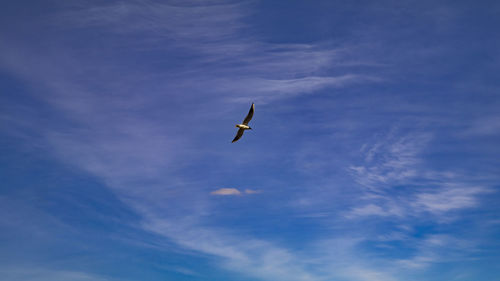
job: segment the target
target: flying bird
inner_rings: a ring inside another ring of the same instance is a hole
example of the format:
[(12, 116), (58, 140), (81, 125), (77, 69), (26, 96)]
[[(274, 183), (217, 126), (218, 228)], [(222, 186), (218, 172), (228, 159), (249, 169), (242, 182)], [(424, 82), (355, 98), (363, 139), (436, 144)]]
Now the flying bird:
[(237, 124), (236, 127), (239, 128), (237, 133), (235, 137), (232, 142), (233, 143), (240, 139), (242, 136), (245, 130), (252, 129), (252, 128), (248, 126), (248, 124), (252, 118), (253, 117), (254, 109), (254, 103), (252, 103), (251, 107), (247, 115), (243, 121), (242, 124)]

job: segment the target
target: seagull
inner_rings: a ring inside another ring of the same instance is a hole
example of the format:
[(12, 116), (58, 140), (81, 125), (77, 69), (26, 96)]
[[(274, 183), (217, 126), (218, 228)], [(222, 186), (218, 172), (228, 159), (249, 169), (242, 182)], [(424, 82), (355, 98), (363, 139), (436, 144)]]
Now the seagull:
[(251, 107), (247, 115), (243, 121), (242, 124), (237, 124), (236, 127), (239, 128), (239, 129), (235, 137), (232, 142), (233, 143), (240, 139), (242, 136), (245, 130), (252, 129), (252, 128), (248, 126), (248, 124), (252, 118), (253, 117), (254, 109), (254, 103), (252, 103)]

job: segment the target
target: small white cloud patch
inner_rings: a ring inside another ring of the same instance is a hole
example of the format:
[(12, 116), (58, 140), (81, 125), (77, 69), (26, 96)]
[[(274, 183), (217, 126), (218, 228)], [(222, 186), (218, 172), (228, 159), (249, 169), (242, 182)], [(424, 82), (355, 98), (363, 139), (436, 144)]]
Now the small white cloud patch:
[(234, 188), (220, 188), (220, 189), (213, 191), (209, 194), (216, 195), (241, 195), (241, 193), (238, 189)]

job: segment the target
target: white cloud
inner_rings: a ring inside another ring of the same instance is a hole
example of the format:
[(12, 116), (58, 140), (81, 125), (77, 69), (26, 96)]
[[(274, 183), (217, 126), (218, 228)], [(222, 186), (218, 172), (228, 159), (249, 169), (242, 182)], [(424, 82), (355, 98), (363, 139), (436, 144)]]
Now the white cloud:
[[(393, 128), (389, 133), (372, 144), (368, 143), (362, 146), (361, 151), (364, 157), (360, 164), (350, 166), (349, 169), (355, 180), (364, 187), (362, 202), (345, 213), (345, 217), (349, 219), (378, 216), (382, 218), (387, 217), (402, 219), (411, 218), (435, 220), (441, 222), (452, 221), (456, 219), (452, 212), (474, 207), (478, 205), (478, 195), (491, 191), (484, 187), (469, 185), (464, 177), (460, 177), (455, 173), (447, 171), (438, 172), (428, 168), (421, 154), (429, 146), (431, 138), (430, 133), (412, 133), (403, 135)], [(404, 192), (399, 192), (398, 189), (404, 189)]]
[(461, 211), (470, 208), (476, 207), (479, 203), (478, 196), (485, 193), (491, 192), (491, 190), (483, 187), (465, 186), (458, 186), (451, 184), (444, 184), (436, 186), (433, 190), (425, 189), (421, 187), (405, 195), (401, 195), (396, 198), (388, 195), (372, 195), (368, 194), (364, 199), (365, 203), (352, 208), (344, 214), (346, 218), (351, 219), (370, 217), (376, 216), (381, 217), (389, 217), (402, 219), (407, 218), (429, 219), (441, 222), (448, 222), (458, 219), (453, 214), (454, 211)]
[(358, 266), (348, 266), (345, 270), (344, 274), (348, 280), (371, 281), (393, 281), (398, 280), (390, 274), (386, 272), (374, 270), (374, 269), (365, 268)]
[(377, 205), (369, 203), (369, 204), (364, 206), (356, 207), (350, 210), (346, 215), (347, 218), (352, 218), (368, 216), (383, 216), (381, 217), (390, 216), (401, 216), (403, 215), (403, 211), (400, 207), (394, 206), (388, 206), (388, 209), (384, 209), (381, 207)]
[(308, 94), (326, 88), (345, 86), (351, 84), (369, 81), (374, 79), (365, 76), (348, 74), (334, 77), (327, 77), (307, 76), (302, 78), (290, 79), (265, 79), (259, 78), (248, 80), (237, 80), (233, 82), (229, 82), (224, 86), (227, 90), (229, 86), (235, 90), (243, 84), (247, 85), (251, 91), (241, 90), (245, 95), (237, 98), (232, 98), (229, 100), (240, 101), (245, 101), (252, 99), (261, 104), (272, 102), (272, 101), (301, 94)]
[(320, 270), (324, 275), (323, 280), (341, 280), (358, 281), (387, 280), (389, 281), (396, 280), (395, 275), (396, 270), (388, 264), (379, 263), (379, 260), (371, 258), (365, 259), (364, 254), (359, 245), (367, 240), (356, 234), (348, 238), (346, 237), (334, 239), (328, 239), (317, 241), (315, 245), (315, 258), (313, 261), (320, 265)]
[[(220, 189), (210, 192), (210, 194), (215, 195), (223, 195), (221, 196), (228, 195), (241, 195), (242, 193), (242, 192), (235, 188), (220, 188)], [(257, 194), (262, 192), (259, 190), (245, 189), (243, 192), (246, 194)]]
[(232, 35), (243, 26), (241, 19), (244, 15), (243, 4), (215, 3), (188, 1), (182, 4), (178, 5), (156, 1), (128, 1), (130, 2), (111, 3), (83, 8), (79, 7), (61, 16), (56, 23), (67, 26), (94, 27), (106, 28), (108, 31), (121, 34), (136, 33), (146, 33), (150, 35), (165, 36), (170, 39), (211, 41), (223, 39)]
[(241, 195), (241, 193), (238, 189), (234, 188), (220, 188), (220, 189), (213, 191), (209, 194), (216, 195)]
[(492, 191), (485, 188), (479, 187), (458, 187), (450, 186), (448, 187), (443, 187), (439, 188), (434, 191), (424, 192), (417, 194), (415, 199), (412, 204), (415, 209), (422, 211), (434, 213), (440, 213), (474, 207), (479, 203), (477, 197), (478, 195)]
[(427, 236), (422, 239), (415, 241), (407, 241), (410, 243), (415, 243), (416, 247), (415, 253), (410, 257), (403, 259), (396, 260), (395, 263), (411, 269), (422, 269), (430, 266), (436, 263), (441, 263), (464, 259), (466, 254), (472, 252), (476, 251), (477, 245), (473, 242), (468, 240), (455, 238), (455, 236), (443, 234), (433, 234)]
[(144, 225), (146, 229), (164, 236), (172, 240), (186, 249), (214, 257), (222, 267), (228, 270), (243, 273), (246, 275), (255, 277), (262, 280), (277, 280), (310, 281), (322, 279), (319, 276), (315, 275), (306, 269), (307, 262), (302, 259), (301, 257), (287, 249), (276, 245), (270, 242), (240, 235), (218, 228), (201, 227), (191, 222), (184, 220), (182, 221), (172, 222), (159, 218), (150, 217)]
[[(347, 47), (333, 47), (326, 43), (312, 44), (276, 44), (265, 42), (253, 34), (244, 20), (250, 14), (252, 3), (230, 3), (224, 2), (212, 3), (190, 2), (180, 5), (150, 1), (101, 5), (82, 9), (76, 9), (62, 16), (59, 20), (63, 27), (96, 27), (116, 35), (140, 34), (148, 39), (139, 41), (135, 47), (141, 49), (184, 50), (197, 60), (189, 60), (186, 64), (189, 68), (177, 70), (176, 84), (182, 83), (179, 79), (184, 80), (183, 74), (187, 77), (186, 84), (204, 84), (203, 91), (210, 89), (218, 94), (223, 93), (227, 95), (227, 100), (231, 102), (252, 100), (261, 104), (300, 94), (306, 94), (329, 87), (343, 87), (351, 84), (378, 81), (378, 77), (348, 72), (346, 73), (333, 75), (326, 69), (331, 69), (333, 64), (339, 67), (348, 64), (352, 60), (356, 60), (356, 64), (362, 64)], [(222, 80), (218, 77), (230, 77)]]
[(419, 154), (422, 150), (429, 142), (431, 138), (429, 134), (425, 133), (416, 133), (405, 135), (398, 135), (396, 130), (392, 130), (387, 136), (378, 141), (373, 144), (364, 144), (361, 151), (365, 155), (364, 160), (361, 165), (351, 165), (349, 169), (357, 182), (372, 190), (382, 190), (385, 188), (389, 188), (396, 183), (401, 183), (414, 178), (422, 172), (420, 165), (422, 161)]

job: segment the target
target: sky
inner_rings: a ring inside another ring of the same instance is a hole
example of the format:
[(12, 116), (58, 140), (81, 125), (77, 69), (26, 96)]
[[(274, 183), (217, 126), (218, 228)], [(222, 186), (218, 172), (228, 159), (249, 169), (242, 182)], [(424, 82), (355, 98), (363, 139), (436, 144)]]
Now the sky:
[[(6, 1), (0, 10), (0, 274), (5, 281), (141, 281), (145, 280), (296, 281), (331, 281), (500, 280), (500, 35), (500, 5), (499, 1), (250, 1), (130, 1)], [(256, 107), (251, 127), (237, 143), (230, 143), (253, 101)]]

